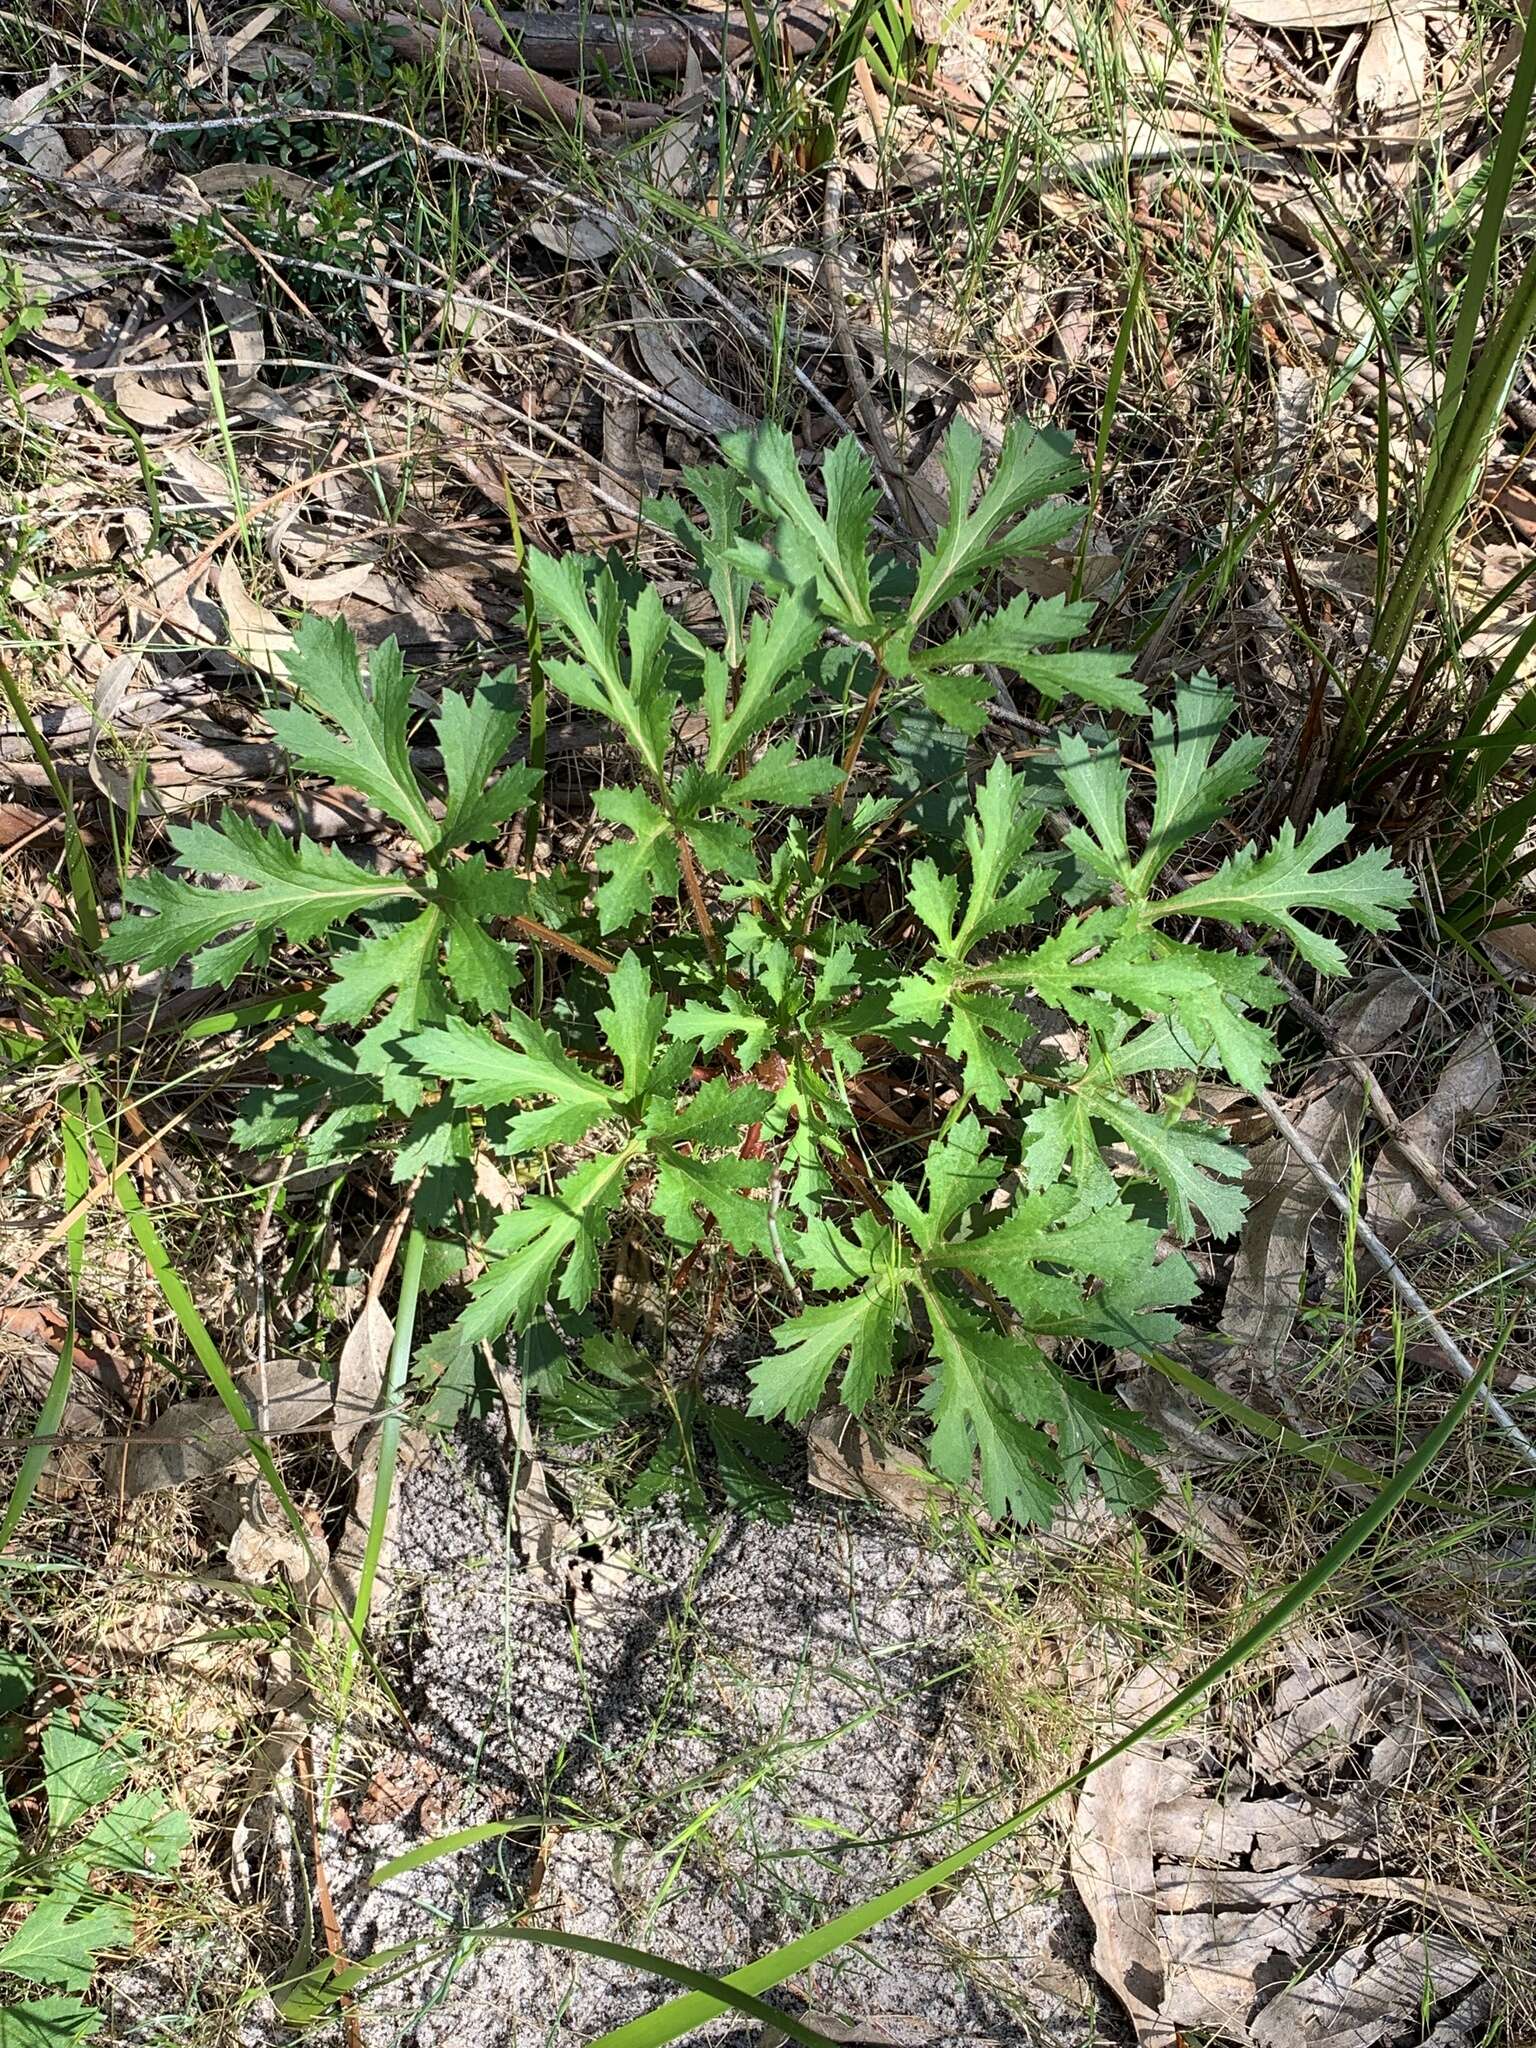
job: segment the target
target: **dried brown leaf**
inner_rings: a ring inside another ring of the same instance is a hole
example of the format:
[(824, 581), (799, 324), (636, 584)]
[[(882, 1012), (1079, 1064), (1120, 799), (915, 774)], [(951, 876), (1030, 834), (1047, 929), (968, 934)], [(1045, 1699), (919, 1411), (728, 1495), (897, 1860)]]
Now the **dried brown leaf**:
[(281, 683), (288, 674), (282, 656), (293, 647), (293, 639), (283, 622), (250, 595), (233, 556), (228, 554), (219, 565), (216, 587), (225, 618), (225, 629), (229, 647), (241, 661)]
[(1394, 1933), (1376, 1944), (1361, 1943), (1341, 1953), (1304, 1980), (1285, 1986), (1256, 2018), (1248, 2035), (1255, 2048), (1361, 2048), (1373, 2048), (1386, 2037), (1399, 2038), (1402, 2019), (1471, 1986), (1481, 1974), (1481, 1967), (1451, 1938), (1431, 1932), (1423, 1934)]
[(69, 151), (57, 129), (45, 118), (50, 105), (68, 85), (70, 75), (59, 65), (51, 65), (45, 78), (9, 100), (0, 101), (0, 144), (39, 174), (50, 177), (63, 177), (71, 166)]
[(113, 399), (118, 409), (134, 424), (154, 430), (187, 423), (197, 409), (181, 381), (165, 379), (154, 385), (139, 375), (123, 372), (113, 378)]
[(36, 832), (40, 832), (52, 822), (48, 815), (23, 804), (10, 802), (0, 802), (0, 850), (8, 850)]
[[(248, 1443), (219, 1399), (196, 1397), (174, 1403), (125, 1446), (122, 1478), (127, 1499), (212, 1477), (229, 1470), (247, 1455)], [(274, 1360), (241, 1376), (237, 1383), (259, 1432), (276, 1435), (312, 1427), (332, 1409), (331, 1386), (300, 1361)]]
[(897, 1452), (882, 1448), (857, 1419), (841, 1408), (816, 1416), (807, 1432), (807, 1478), (812, 1487), (837, 1497), (881, 1504), (913, 1519), (923, 1519), (934, 1494), (934, 1483), (918, 1462)]
[(632, 301), (632, 330), (637, 353), (658, 388), (711, 432), (718, 434), (750, 427), (748, 416), (715, 389), (699, 371), (690, 366), (668, 338), (669, 331), (676, 332), (676, 323), (663, 320), (646, 311), (643, 300)]
[[(1080, 1796), (1072, 1830), (1070, 1857), (1071, 1877), (1096, 1930), (1092, 1966), (1128, 2012), (1141, 2043), (1172, 2043), (1173, 2029), (1160, 2015), (1165, 1991), (1164, 1957), (1158, 1940), (1153, 1858), (1153, 1816), (1170, 1789), (1170, 1774), (1162, 1740), (1144, 1741), (1094, 1774)], [(1167, 1701), (1177, 1689), (1178, 1679), (1166, 1666), (1147, 1665), (1129, 1680), (1116, 1703), (1114, 1733), (1135, 1726)]]
[(350, 1465), (358, 1436), (376, 1414), (385, 1383), (387, 1365), (394, 1337), (394, 1324), (378, 1297), (370, 1294), (349, 1333), (338, 1360), (332, 1440), (339, 1457)]
[(1290, 1906), (1258, 1905), (1239, 1913), (1205, 1906), (1158, 1914), (1158, 1932), (1165, 1952), (1168, 1988), (1160, 2015), (1175, 2029), (1198, 2029), (1228, 2040), (1246, 2038), (1246, 2022), (1258, 1997), (1277, 1978), (1288, 1977), (1325, 1934), (1335, 1914), (1325, 1892), (1313, 1881), (1297, 1873), (1289, 1882), (1302, 1896)]
[[(1316, 1180), (1282, 1137), (1254, 1149), (1245, 1186), (1252, 1200), (1235, 1256), (1220, 1324), (1222, 1333), (1243, 1349), (1244, 1360), (1261, 1378), (1269, 1375), (1295, 1323), (1306, 1273), (1308, 1231), (1327, 1199)], [(1425, 1001), (1418, 984), (1394, 968), (1375, 975), (1331, 1013), (1341, 1043), (1363, 1058), (1377, 1052), (1410, 1023)], [(1327, 1090), (1293, 1113), (1293, 1121), (1336, 1178), (1345, 1171), (1358, 1135), (1364, 1099), (1362, 1084), (1339, 1063), (1328, 1068)]]
[[(1372, 26), (1361, 53), (1356, 74), (1356, 100), (1363, 117), (1379, 140), (1387, 144), (1408, 145), (1423, 139), (1428, 57), (1426, 22), (1422, 14), (1395, 10)], [(1414, 175), (1413, 150), (1402, 146), (1387, 153), (1382, 168), (1390, 181), (1401, 185)]]
[[(116, 722), (124, 707), (128, 693), (141, 667), (148, 668), (143, 654), (131, 649), (111, 659), (102, 670), (93, 692), (91, 733), (87, 761), (87, 770), (93, 784), (125, 813), (137, 807), (149, 816), (163, 815), (163, 808), (145, 776), (128, 773), (103, 756), (102, 742), (113, 737)], [(136, 721), (136, 737), (142, 742), (145, 727)], [(147, 670), (148, 681), (155, 682), (153, 670)]]
[(254, 301), (244, 294), (225, 286), (216, 286), (213, 292), (216, 309), (227, 330), (227, 342), (233, 358), (233, 369), (226, 367), (221, 370), (227, 397), (238, 397), (259, 375), (265, 360), (265, 336), (262, 315)]
[[(1437, 1168), (1441, 1166), (1459, 1122), (1487, 1117), (1497, 1108), (1503, 1081), (1502, 1063), (1491, 1033), (1484, 1025), (1469, 1033), (1453, 1050), (1429, 1101), (1404, 1122), (1404, 1136), (1419, 1148)], [(1421, 1183), (1395, 1144), (1385, 1143), (1372, 1170), (1365, 1195), (1371, 1225), (1389, 1247), (1400, 1242), (1413, 1227), (1427, 1199)]]
[(1422, 0), (1377, 0), (1230, 0), (1230, 14), (1261, 26), (1290, 32), (1303, 31), (1322, 32), (1375, 23), (1423, 5)]

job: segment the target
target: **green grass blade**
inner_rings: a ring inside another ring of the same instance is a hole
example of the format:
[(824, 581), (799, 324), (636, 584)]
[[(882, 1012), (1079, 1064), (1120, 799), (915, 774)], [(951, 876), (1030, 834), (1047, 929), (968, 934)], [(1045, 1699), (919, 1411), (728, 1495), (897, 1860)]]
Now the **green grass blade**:
[[(688, 1987), (692, 1995), (707, 2005), (706, 2019), (727, 2007), (772, 2028), (806, 2048), (837, 2048), (837, 2044), (782, 2010), (764, 2003), (739, 1984), (627, 1945), (552, 1929), (522, 1927), (511, 1922), (471, 1931), (475, 1940), (516, 1940), (539, 1946), (553, 1947), (623, 1964)], [(665, 2041), (676, 2037), (670, 2034), (656, 2037)]]
[(177, 1027), (180, 1038), (188, 1042), (227, 1034), (253, 1025), (280, 1021), (308, 1010), (314, 1012), (318, 999), (314, 990), (301, 990), (251, 1000)]
[(1073, 567), (1070, 595), (1072, 601), (1080, 600), (1093, 523), (1097, 514), (1109, 444), (1143, 288), (1144, 259), (1138, 259), (1130, 281), (1126, 304), (1112, 353), (1096, 444), (1081, 535)]
[[(730, 1976), (731, 1987), (754, 1993), (769, 1989), (865, 1934), (899, 1911), (960, 1874), (983, 1855), (1019, 1833), (1056, 1799), (1078, 1789), (1092, 1774), (1143, 1741), (1175, 1725), (1189, 1709), (1277, 1635), (1330, 1581), (1411, 1494), (1472, 1408), (1492, 1368), (1491, 1356), (1455, 1397), (1444, 1418), (1310, 1570), (1288, 1588), (1234, 1644), (1194, 1676), (1162, 1708), (995, 1829), (941, 1861)], [(714, 2018), (722, 2007), (714, 1995), (694, 1992), (601, 2036), (589, 2048), (663, 2048)]]
[[(1326, 1443), (1314, 1442), (1272, 1416), (1262, 1413), (1179, 1361), (1163, 1353), (1149, 1352), (1146, 1359), (1169, 1379), (1241, 1427), (1318, 1468), (1328, 1477), (1356, 1485), (1380, 1486), (1384, 1481), (1380, 1471), (1353, 1459)], [(1461, 1504), (1416, 1490), (1405, 1497), (1415, 1504), (1449, 1512)]]
[(375, 1888), (411, 1871), (455, 1854), (465, 1848), (517, 1832), (538, 1829), (542, 1824), (535, 1820), (521, 1819), (474, 1825), (420, 1844), (379, 1866), (368, 1879), (369, 1887)]
[[(1485, 162), (1460, 190), (1452, 196), (1438, 224), (1425, 239), (1417, 261), (1410, 263), (1396, 285), (1379, 300), (1379, 320), (1355, 344), (1330, 380), (1324, 407), (1325, 418), (1349, 391), (1359, 370), (1368, 359), (1380, 333), (1394, 328), (1409, 305), (1422, 293), (1422, 264), (1434, 261), (1453, 239), (1486, 190), (1491, 166)], [(1325, 222), (1332, 209), (1331, 198), (1322, 179), (1313, 178), (1313, 195), (1324, 210)]]
[(1413, 533), (1378, 620), (1365, 659), (1366, 700), (1374, 704), (1395, 680), (1411, 635), (1423, 588), (1462, 519), (1514, 375), (1536, 323), (1536, 257), (1529, 257), (1504, 309), (1465, 385), (1439, 446)]
[(1536, 37), (1528, 32), (1524, 36), (1487, 181), (1477, 232), (1468, 262), (1439, 401), (1441, 421), (1448, 423), (1465, 390), (1475, 340), (1496, 266), (1507, 207), (1525, 143), (1533, 96), (1536, 92)]
[(344, 1654), (339, 1721), (343, 1726), (360, 1647), (364, 1643), (378, 1569), (386, 1533), (402, 1429), (401, 1397), (410, 1364), (427, 1240), (424, 1232), (414, 1228), (408, 1232), (403, 1256), (394, 1334), (385, 1374), (373, 1496), (363, 1559), (359, 1572), (352, 1622)]
[[(298, 1509), (247, 1404), (164, 1245), (129, 1174), (115, 1177), (112, 1191), (155, 1282), (236, 1429), (242, 1434), (258, 1467), (314, 1567), (323, 1577), (329, 1570), (329, 1560), (315, 1551), (312, 1533)], [(116, 1144), (98, 1099), (91, 1104), (91, 1132), (98, 1153), (109, 1173), (116, 1160)]]

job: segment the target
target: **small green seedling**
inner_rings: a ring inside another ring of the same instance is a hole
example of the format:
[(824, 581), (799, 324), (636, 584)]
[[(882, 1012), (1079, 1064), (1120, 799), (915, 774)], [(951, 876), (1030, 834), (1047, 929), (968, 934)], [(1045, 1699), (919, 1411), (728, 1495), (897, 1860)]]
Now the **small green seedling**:
[[(533, 771), (511, 765), (522, 696), (512, 671), (442, 700), (428, 773), (398, 649), (376, 652), (367, 689), (344, 627), (305, 621), (274, 728), (298, 767), (361, 790), (406, 836), (376, 869), (226, 816), (172, 833), (183, 876), (145, 875), (108, 942), (108, 958), (168, 969), (186, 959), (199, 986), (263, 965), (276, 938), (319, 954), (328, 978), (318, 1022), (273, 1056), (280, 1084), (246, 1104), (236, 1137), (319, 1164), (388, 1156), (423, 1228), (470, 1238), (483, 1267), (455, 1324), (423, 1354), (445, 1387), (466, 1386), (478, 1348), (598, 1305), (616, 1218), (640, 1216), (682, 1273), (707, 1249), (776, 1324), (753, 1370), (752, 1416), (800, 1421), (833, 1396), (856, 1414), (911, 1392), (940, 1478), (981, 1488), (991, 1511), (1039, 1524), (1093, 1472), (1117, 1504), (1147, 1498), (1146, 1429), (1061, 1361), (1067, 1346), (1160, 1347), (1197, 1285), (1176, 1244), (1238, 1229), (1245, 1156), (1191, 1106), (1202, 1074), (1261, 1089), (1278, 1055), (1264, 1018), (1281, 998), (1264, 960), (1232, 945), (1244, 925), (1277, 937), (1322, 974), (1343, 973), (1346, 955), (1304, 912), (1383, 930), (1410, 899), (1409, 882), (1376, 850), (1328, 867), (1349, 831), (1339, 810), (1263, 849), (1233, 841), (1228, 814), (1259, 772), (1262, 740), (1222, 742), (1232, 698), (1201, 676), (1151, 716), (1144, 783), (1091, 713), (1062, 714), (1054, 742), (968, 776), (1000, 675), (1047, 707), (1072, 698), (1125, 724), (1148, 711), (1126, 657), (1083, 645), (1093, 606), (1064, 596), (994, 598), (999, 572), (1066, 539), (1080, 518), (1080, 468), (1059, 438), (1016, 426), (984, 487), (980, 437), (957, 423), (947, 439), (948, 517), (915, 561), (877, 546), (873, 475), (852, 440), (830, 450), (813, 499), (788, 436), (773, 428), (727, 438), (722, 466), (685, 472), (701, 517), (671, 500), (653, 507), (708, 601), (709, 620), (685, 626), (624, 563), (528, 553), (527, 574), (544, 644), (542, 686), (610, 729), (630, 766), (590, 796), (596, 863), (529, 880), (487, 853), (536, 794)], [(618, 1414), (646, 1375), (610, 1345), (596, 1379)], [(924, 758), (951, 763), (943, 803), (918, 772)], [(485, 1217), (485, 1158), (510, 1194)], [(691, 1476), (691, 1452), (675, 1441), (663, 1456)]]
[[(37, 1744), (39, 1819), (20, 1829), (8, 1799), (0, 1796), (0, 1912), (10, 1933), (0, 1948), (0, 2004), (7, 2042), (63, 2045), (95, 2036), (103, 2016), (84, 2000), (102, 1954), (131, 1948), (135, 1921), (126, 1894), (104, 1889), (104, 1878), (161, 1880), (176, 1868), (190, 1836), (190, 1820), (154, 1789), (124, 1789), (142, 1746), (117, 1703), (105, 1695), (89, 1695), (70, 1708), (56, 1707), (43, 1722)], [(0, 1738), (9, 1778), (29, 1772), (26, 1710), (33, 1695), (36, 1677), (28, 1660), (10, 1651), (0, 1653)]]

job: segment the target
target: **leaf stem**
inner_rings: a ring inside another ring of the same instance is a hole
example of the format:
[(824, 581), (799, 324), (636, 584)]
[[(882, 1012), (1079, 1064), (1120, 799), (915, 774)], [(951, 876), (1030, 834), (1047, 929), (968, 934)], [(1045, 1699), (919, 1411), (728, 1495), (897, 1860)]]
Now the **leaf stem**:
[(514, 912), (508, 919), (511, 924), (529, 938), (563, 952), (605, 975), (615, 973), (615, 964), (568, 935), (559, 932), (535, 919)]
[(882, 696), (888, 677), (881, 649), (874, 649), (876, 675), (862, 706), (841, 766), (841, 779), (836, 794), (828, 805), (821, 836), (811, 870), (818, 878), (823, 871), (829, 852), (833, 816), (842, 812), (873, 716)]
[(693, 914), (712, 964), (718, 965), (722, 957), (720, 940), (705, 899), (693, 850), (684, 831), (679, 827), (674, 833), (681, 871)]

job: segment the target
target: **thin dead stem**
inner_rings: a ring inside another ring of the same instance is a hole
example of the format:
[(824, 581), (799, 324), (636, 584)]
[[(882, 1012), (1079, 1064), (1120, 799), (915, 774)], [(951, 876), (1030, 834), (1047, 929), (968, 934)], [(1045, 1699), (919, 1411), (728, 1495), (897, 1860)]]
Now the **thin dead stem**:
[[(1359, 1214), (1347, 1193), (1339, 1187), (1324, 1162), (1269, 1090), (1261, 1090), (1258, 1098), (1272, 1123), (1376, 1261), (1406, 1309), (1424, 1325), (1439, 1350), (1465, 1383), (1473, 1381), (1478, 1373), (1403, 1270), (1387, 1247)], [(1527, 1464), (1536, 1469), (1536, 1448), (1486, 1384), (1477, 1397), (1493, 1421)]]

